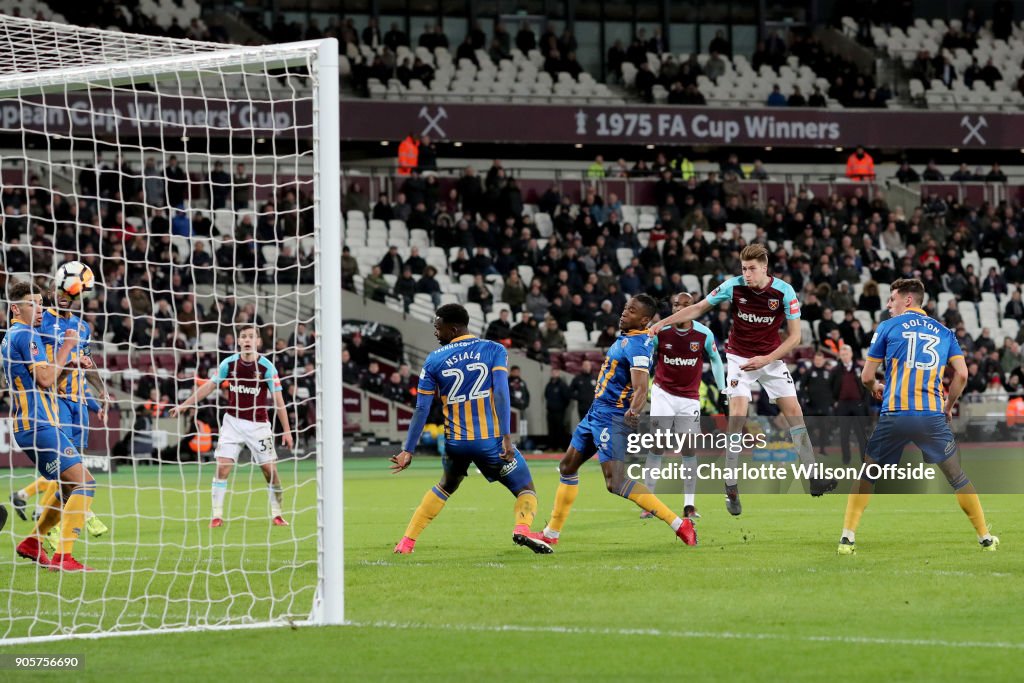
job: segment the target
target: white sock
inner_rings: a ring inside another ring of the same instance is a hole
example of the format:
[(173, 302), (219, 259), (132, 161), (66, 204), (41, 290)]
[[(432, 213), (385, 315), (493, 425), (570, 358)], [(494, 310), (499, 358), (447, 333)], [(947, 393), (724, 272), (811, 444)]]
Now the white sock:
[(15, 496), (23, 501), (27, 501), (28, 497), (28, 495), (25, 489), (21, 489), (16, 492)]
[(797, 452), (801, 464), (808, 465), (812, 465), (816, 463), (816, 459), (806, 426), (791, 427), (790, 433), (792, 441)]
[(86, 515), (86, 519), (88, 520), (93, 518), (96, 516), (94, 512), (90, 509), (87, 513)]
[(992, 535), (989, 533), (984, 534), (986, 535), (978, 537), (979, 543), (986, 541), (984, 540), (992, 539)]
[[(646, 469), (659, 469), (662, 465), (662, 455), (649, 452), (646, 459), (645, 466)], [(655, 478), (648, 472), (644, 480), (645, 485), (650, 492), (654, 493), (656, 482)]]
[[(726, 460), (725, 467), (729, 469), (730, 474), (734, 473), (739, 468), (739, 452), (735, 452), (732, 448), (729, 448), (726, 453)], [(727, 477), (725, 480), (726, 485), (731, 486), (736, 486), (738, 483), (738, 478), (734, 477)]]
[(855, 532), (852, 530), (844, 528), (842, 532), (842, 537), (846, 538), (851, 542), (855, 542)]
[(693, 455), (683, 457), (682, 462), (684, 477), (684, 506), (691, 506), (695, 505), (695, 493), (697, 482), (696, 470), (697, 466), (697, 458)]
[(283, 490), (281, 486), (272, 484), (268, 486), (268, 494), (271, 510), (271, 516), (274, 517), (281, 516), (282, 512), (282, 504)]
[(223, 515), (223, 509), (224, 499), (226, 495), (227, 487), (227, 479), (220, 479), (214, 478), (212, 486), (212, 507), (213, 509), (212, 516), (220, 519)]
[(672, 531), (676, 531), (679, 529), (683, 522), (682, 518), (676, 516), (671, 525)]
[(548, 538), (557, 539), (559, 536), (560, 532), (552, 530), (548, 527), (546, 525), (543, 531), (543, 535)]

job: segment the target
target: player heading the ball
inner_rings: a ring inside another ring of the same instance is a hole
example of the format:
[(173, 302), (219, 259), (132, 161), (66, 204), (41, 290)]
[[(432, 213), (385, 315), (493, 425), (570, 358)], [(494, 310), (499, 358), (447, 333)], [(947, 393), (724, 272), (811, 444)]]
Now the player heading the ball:
[[(12, 323), (0, 347), (0, 360), (11, 394), (11, 420), (15, 441), (34, 463), (42, 476), (58, 482), (62, 507), (57, 502), (57, 491), (48, 499), (32, 533), (17, 546), (17, 554), (55, 571), (92, 571), (73, 558), (72, 549), (84, 526), (95, 492), (95, 481), (83, 464), (79, 451), (59, 425), (59, 409), (53, 388), (60, 383), (71, 355), (80, 345), (77, 330), (73, 328), (65, 330), (52, 362), (46, 358), (43, 340), (36, 328), (43, 322), (42, 296), (32, 283), (16, 281), (9, 289)], [(61, 523), (61, 540), (55, 554), (50, 559), (42, 546), (43, 538), (57, 523)]]
[[(816, 461), (792, 378), (784, 360), (801, 342), (800, 304), (791, 285), (768, 274), (768, 251), (762, 244), (753, 244), (744, 248), (740, 255), (742, 275), (725, 281), (699, 302), (674, 313), (651, 327), (650, 334), (656, 335), (665, 327), (698, 319), (720, 304), (730, 302), (732, 325), (726, 346), (727, 358), (727, 393), (729, 397), (729, 432), (740, 434), (745, 426), (751, 395), (751, 386), (756, 382), (778, 406), (790, 425), (790, 433), (801, 463), (812, 466)], [(725, 480), (726, 506), (731, 515), (739, 515), (742, 511), (736, 477)], [(810, 495), (820, 496), (836, 488), (838, 482), (833, 478), (810, 479)], [(739, 453), (728, 450), (725, 465), (733, 472), (738, 470)], [(784, 322), (787, 334), (784, 340), (779, 337)]]
[(170, 411), (171, 416), (178, 417), (187, 409), (205, 399), (223, 383), (227, 385), (228, 399), (215, 453), (217, 464), (216, 474), (212, 487), (212, 516), (209, 526), (214, 528), (223, 526), (225, 496), (227, 491), (227, 481), (243, 447), (247, 446), (253, 459), (260, 467), (268, 484), (268, 493), (272, 522), (276, 526), (288, 526), (282, 515), (282, 502), (283, 492), (276, 465), (277, 458), (272, 427), (266, 406), (268, 397), (272, 395), (278, 420), (283, 430), (282, 444), (291, 451), (294, 444), (278, 371), (271, 361), (257, 352), (260, 339), (256, 325), (243, 325), (237, 335), (239, 351), (220, 363), (217, 374), (210, 380), (202, 384), (181, 404)]

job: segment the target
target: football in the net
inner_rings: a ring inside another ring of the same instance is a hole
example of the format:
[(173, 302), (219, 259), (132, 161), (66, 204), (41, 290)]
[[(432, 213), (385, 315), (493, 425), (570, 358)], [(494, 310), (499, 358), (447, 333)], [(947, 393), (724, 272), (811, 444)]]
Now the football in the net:
[(58, 291), (72, 300), (76, 300), (92, 291), (95, 284), (94, 275), (90, 267), (79, 261), (72, 261), (61, 265), (56, 274), (56, 284)]

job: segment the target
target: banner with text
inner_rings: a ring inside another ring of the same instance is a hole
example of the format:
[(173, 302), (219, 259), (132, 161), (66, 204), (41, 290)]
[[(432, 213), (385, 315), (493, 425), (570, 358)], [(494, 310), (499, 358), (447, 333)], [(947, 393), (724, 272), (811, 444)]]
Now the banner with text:
[(883, 148), (1024, 148), (1024, 129), (1019, 124), (1019, 114), (912, 111), (761, 108), (718, 109), (709, 107), (524, 105), (400, 102), (365, 100), (343, 100), (341, 110), (341, 131), (343, 140), (398, 140), (410, 133), (427, 134), (436, 139), (464, 142), (570, 144), (579, 143), (762, 146), (799, 147), (853, 147), (859, 144)]

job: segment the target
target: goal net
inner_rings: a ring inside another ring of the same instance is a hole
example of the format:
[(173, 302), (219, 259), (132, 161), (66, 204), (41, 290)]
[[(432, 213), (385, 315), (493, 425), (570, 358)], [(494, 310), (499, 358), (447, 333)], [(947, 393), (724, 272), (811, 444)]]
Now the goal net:
[[(0, 16), (0, 194), (5, 336), (17, 348), (19, 322), (11, 316), (11, 289), (19, 282), (34, 282), (54, 311), (39, 324), (40, 341), (76, 325), (82, 338), (71, 350), (66, 373), (50, 390), (26, 391), (20, 379), (5, 383), (0, 409), (0, 499), (11, 512), (0, 557), (0, 643), (70, 636), (279, 624), (342, 622), (340, 217), (337, 43), (334, 39), (275, 46), (243, 47), (138, 36)], [(31, 455), (40, 458), (46, 418), (77, 446), (95, 483), (89, 517), (76, 541), (62, 522), (82, 513), (84, 491), (60, 477), (61, 496), (50, 506)], [(48, 554), (70, 555), (93, 572), (54, 571), (15, 553), (34, 532), (33, 511), (52, 519), (46, 508), (59, 509), (56, 537), (42, 540)], [(66, 311), (54, 295), (55, 274), (71, 260), (88, 265), (96, 286)], [(239, 340), (255, 326), (262, 360), (253, 365)], [(171, 411), (202, 387), (209, 395), (178, 417)], [(5, 351), (5, 376), (12, 378), (15, 352)], [(102, 388), (111, 395), (104, 422)], [(285, 415), (294, 441), (285, 440)]]

